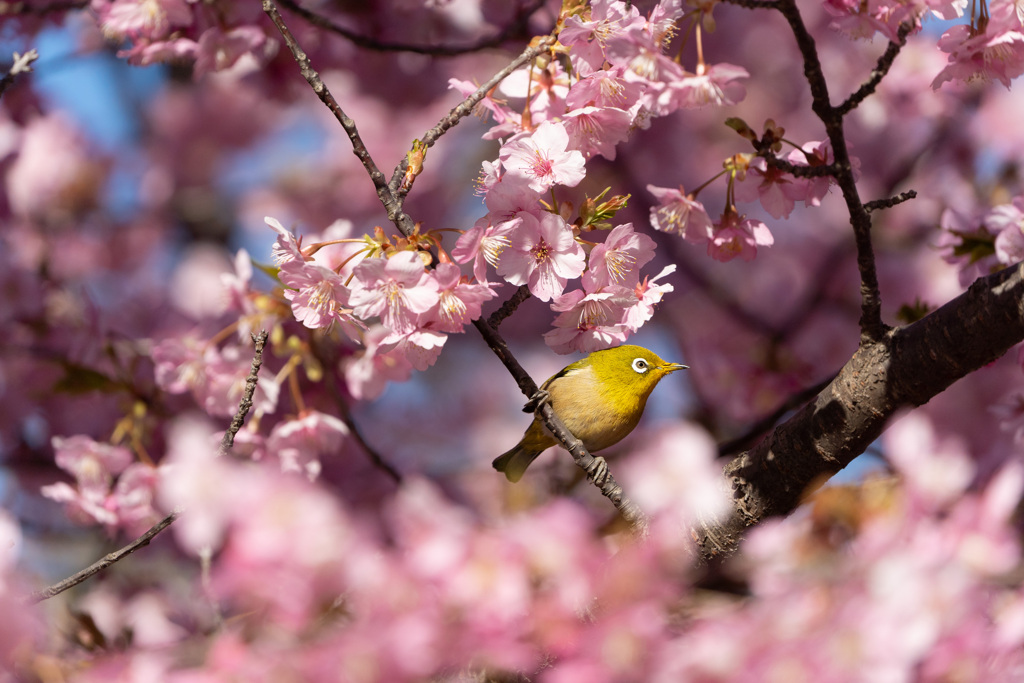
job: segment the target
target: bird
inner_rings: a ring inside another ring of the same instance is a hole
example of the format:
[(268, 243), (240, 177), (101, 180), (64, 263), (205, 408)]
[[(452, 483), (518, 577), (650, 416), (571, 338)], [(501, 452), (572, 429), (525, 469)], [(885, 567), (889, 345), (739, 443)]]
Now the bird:
[[(632, 344), (592, 352), (586, 357), (569, 365), (548, 379), (524, 407), (524, 411), (533, 412), (546, 400), (573, 435), (580, 440), (589, 452), (598, 451), (618, 443), (637, 426), (651, 392), (661, 379), (675, 371), (689, 368), (685, 365), (665, 361), (648, 349)], [(549, 447), (559, 443), (543, 423), (538, 413), (517, 445), (495, 459), (492, 464), (495, 469), (503, 473), (510, 482), (518, 482), (534, 459)]]

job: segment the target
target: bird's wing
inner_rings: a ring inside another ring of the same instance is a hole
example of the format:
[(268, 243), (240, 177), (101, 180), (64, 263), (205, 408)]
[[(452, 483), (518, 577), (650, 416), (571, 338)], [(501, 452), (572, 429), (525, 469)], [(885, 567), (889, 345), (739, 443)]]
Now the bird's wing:
[(577, 372), (585, 368), (587, 359), (585, 358), (568, 365), (557, 373), (546, 380), (541, 387), (541, 389), (547, 390), (554, 381), (558, 379)]

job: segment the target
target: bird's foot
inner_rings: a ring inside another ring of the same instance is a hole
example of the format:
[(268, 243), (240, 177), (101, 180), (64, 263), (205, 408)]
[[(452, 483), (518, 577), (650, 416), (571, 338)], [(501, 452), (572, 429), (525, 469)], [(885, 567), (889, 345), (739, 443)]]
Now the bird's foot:
[(598, 487), (603, 487), (609, 476), (609, 469), (606, 460), (601, 456), (593, 456), (593, 462), (590, 467), (586, 470), (587, 474)]
[(523, 408), (523, 412), (528, 413), (532, 413), (534, 412), (550, 400), (550, 393), (544, 389), (538, 389), (529, 399)]

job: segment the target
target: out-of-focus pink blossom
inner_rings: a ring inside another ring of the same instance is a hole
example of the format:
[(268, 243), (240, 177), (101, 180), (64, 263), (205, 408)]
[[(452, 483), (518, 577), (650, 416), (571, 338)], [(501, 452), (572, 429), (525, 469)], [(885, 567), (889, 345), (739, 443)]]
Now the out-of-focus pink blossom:
[(942, 439), (937, 436), (927, 417), (915, 412), (903, 417), (892, 425), (883, 436), (888, 459), (895, 465), (907, 483), (912, 494), (928, 505), (947, 505), (963, 493), (974, 477), (974, 466), (964, 453), (964, 444), (951, 437)]
[(179, 418), (169, 426), (168, 449), (162, 464), (164, 470), (157, 488), (157, 499), (166, 510), (178, 510), (182, 513), (171, 529), (179, 544), (187, 551), (197, 555), (219, 549), (231, 520), (242, 513), (247, 492), (253, 489), (253, 471), (251, 466), (217, 454), (218, 440), (213, 425), (194, 415)]
[[(243, 352), (242, 347), (229, 345), (220, 349), (191, 335), (161, 340), (153, 346), (152, 356), (156, 366), (156, 382), (167, 391), (174, 393), (190, 392), (201, 406), (211, 415), (234, 416), (244, 391), (251, 364), (251, 352), (247, 349)], [(254, 396), (255, 409), (261, 412), (274, 412), (280, 388), (274, 377), (260, 377)]]
[(258, 62), (262, 62), (276, 50), (267, 48), (277, 44), (268, 41), (266, 32), (254, 26), (241, 26), (222, 31), (221, 27), (212, 27), (203, 32), (198, 41), (194, 71), (196, 78), (211, 72), (223, 71), (233, 66), (246, 55), (253, 55)]
[(585, 268), (585, 256), (582, 248), (575, 239), (571, 229), (560, 216), (545, 212), (539, 219), (531, 214), (522, 214), (520, 226), (510, 235), (510, 249), (502, 255), (497, 268), (499, 274), (514, 285), (528, 284), (532, 294), (542, 301), (548, 301), (562, 293), (568, 280), (579, 276)]
[(63, 482), (42, 487), (42, 494), (46, 497), (64, 504), (69, 517), (82, 524), (103, 524), (111, 535), (121, 527), (130, 533), (140, 533), (157, 521), (157, 514), (152, 505), (157, 476), (156, 470), (150, 465), (134, 462), (131, 453), (120, 447), (97, 442), (86, 436), (79, 435), (68, 438), (53, 437), (56, 463), (75, 478), (75, 487)]
[(663, 188), (648, 184), (647, 189), (658, 200), (658, 204), (651, 209), (650, 218), (652, 226), (656, 229), (664, 232), (678, 234), (691, 243), (704, 243), (713, 235), (713, 224), (703, 205), (692, 196), (685, 194), (682, 188)]
[(728, 261), (738, 256), (745, 261), (751, 261), (756, 255), (758, 246), (771, 246), (774, 242), (772, 234), (763, 222), (747, 218), (738, 214), (733, 210), (727, 210), (713, 228), (713, 234), (708, 243), (708, 255), (720, 261)]
[(708, 105), (719, 106), (736, 104), (744, 98), (746, 93), (744, 86), (736, 81), (741, 78), (748, 78), (749, 74), (746, 69), (730, 64), (721, 63), (710, 66), (699, 64), (695, 74), (688, 74), (679, 79), (672, 81), (669, 85), (673, 98), (678, 101), (678, 106), (685, 108), (703, 107)]
[(1009, 204), (1003, 204), (992, 208), (983, 218), (983, 226), (990, 233), (996, 235), (994, 246), (997, 259), (1004, 265), (1013, 265), (1024, 258), (1024, 196), (1018, 196)]
[(976, 31), (969, 26), (960, 24), (949, 28), (939, 40), (939, 49), (949, 54), (949, 63), (933, 80), (932, 87), (937, 89), (947, 81), (999, 80), (1009, 89), (1011, 80), (1024, 73), (1024, 34), (1016, 30), (1002, 30), (997, 27), (989, 26), (990, 30)]
[(85, 141), (69, 120), (58, 114), (35, 117), (23, 128), (19, 154), (7, 170), (5, 181), (11, 209), (19, 215), (51, 222), (66, 222), (92, 207), (98, 202), (106, 177), (106, 164), (87, 148)]
[(166, 37), (174, 27), (188, 26), (194, 19), (192, 11), (187, 0), (97, 0), (92, 3), (105, 34), (109, 37), (117, 39), (132, 38), (143, 36), (149, 39), (158, 39)]
[(285, 420), (275, 425), (267, 440), (266, 450), (280, 459), (282, 471), (289, 472), (302, 472), (312, 481), (318, 477), (322, 468), (320, 460), (322, 455), (337, 454), (350, 431), (343, 421), (336, 417), (314, 410), (309, 410), (296, 419)]

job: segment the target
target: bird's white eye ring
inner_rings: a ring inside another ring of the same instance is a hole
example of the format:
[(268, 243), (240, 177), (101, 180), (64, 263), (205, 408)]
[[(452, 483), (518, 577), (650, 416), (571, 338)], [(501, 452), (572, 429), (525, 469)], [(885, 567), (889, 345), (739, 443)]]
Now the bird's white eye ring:
[(631, 368), (635, 371), (640, 374), (646, 373), (649, 368), (649, 364), (645, 359), (641, 358), (637, 358), (633, 360)]

